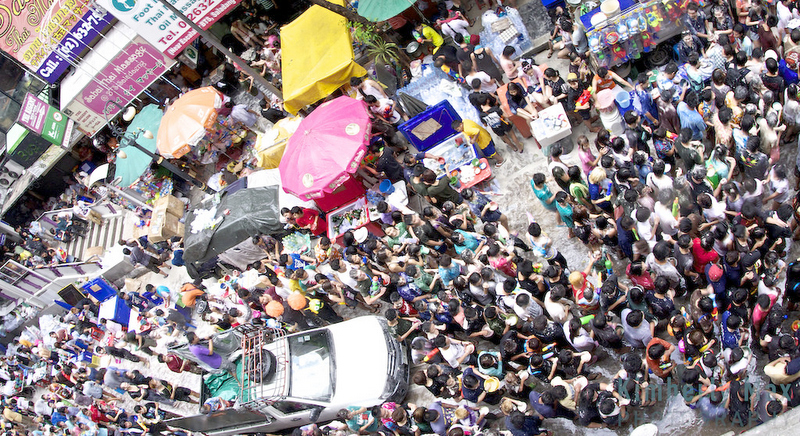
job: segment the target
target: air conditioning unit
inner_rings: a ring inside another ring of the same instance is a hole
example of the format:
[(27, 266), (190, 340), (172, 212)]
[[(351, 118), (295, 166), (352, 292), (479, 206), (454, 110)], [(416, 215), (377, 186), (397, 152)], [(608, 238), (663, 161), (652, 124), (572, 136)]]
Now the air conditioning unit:
[(0, 168), (0, 189), (7, 189), (17, 180), (24, 174), (25, 170), (22, 166), (11, 160), (8, 160), (3, 167)]

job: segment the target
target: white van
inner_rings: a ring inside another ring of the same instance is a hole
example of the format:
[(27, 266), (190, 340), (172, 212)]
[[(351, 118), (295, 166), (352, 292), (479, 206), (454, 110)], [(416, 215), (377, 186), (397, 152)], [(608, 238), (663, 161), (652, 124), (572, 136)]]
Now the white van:
[(326, 327), (285, 335), (282, 330), (259, 327), (245, 327), (242, 331), (243, 378), (236, 406), (231, 409), (165, 421), (170, 426), (208, 435), (221, 436), (258, 433), (270, 433), (311, 423), (332, 420), (340, 409), (350, 406), (372, 406), (387, 401), (401, 401), (407, 393), (409, 380), (409, 361), (407, 348), (391, 334), (384, 318), (373, 316), (364, 316)]

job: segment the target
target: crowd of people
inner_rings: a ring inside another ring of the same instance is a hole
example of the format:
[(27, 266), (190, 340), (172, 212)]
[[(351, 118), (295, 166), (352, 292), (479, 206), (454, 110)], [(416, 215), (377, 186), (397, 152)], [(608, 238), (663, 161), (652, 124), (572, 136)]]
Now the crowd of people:
[[(499, 203), (476, 188), (456, 189), (422, 163), (429, 153), (413, 153), (397, 140), (394, 127), (407, 117), (380, 85), (369, 79), (351, 81), (358, 98), (365, 100), (376, 123), (364, 166), (370, 174), (405, 183), (421, 201), (416, 208), (384, 201), (377, 204), (383, 236), (359, 229), (346, 232), (339, 242), (326, 238), (318, 211), (298, 208), (282, 211), (287, 230), (312, 233), (315, 248), (303, 254), (286, 251), (279, 235), (258, 235), (250, 241), (262, 258), (230, 274), (223, 287), (188, 281), (179, 290), (153, 284), (118, 295), (141, 315), (135, 330), (98, 316), (98, 302), (88, 298), (77, 303), (51, 330), (36, 338), (15, 338), (2, 361), (4, 433), (11, 435), (186, 434), (163, 423), (174, 414), (163, 409), (184, 401), (207, 413), (234, 406), (236, 401), (214, 396), (201, 405), (194, 386), (178, 386), (162, 378), (163, 372), (227, 372), (239, 380), (235, 366), (214, 351), (211, 334), (245, 324), (280, 325), (290, 331), (301, 331), (369, 313), (385, 317), (392, 332), (411, 349), (411, 381), (420, 400), (432, 394), (434, 400), (351, 406), (329, 424), (311, 424), (295, 430), (298, 435), (359, 434), (458, 436), (505, 431), (515, 436), (547, 435), (550, 422), (563, 417), (581, 426), (616, 429), (637, 423), (631, 416), (664, 404), (673, 393), (704, 420), (744, 427), (768, 421), (800, 403), (800, 318), (800, 265), (790, 255), (800, 222), (797, 166), (785, 151), (797, 142), (800, 111), (797, 70), (800, 30), (788, 23), (800, 14), (792, 1), (772, 4), (744, 0), (733, 10), (718, 1), (708, 5), (709, 15), (690, 2), (676, 62), (630, 81), (604, 68), (590, 69), (576, 27), (563, 11), (555, 19), (559, 42), (549, 52), (569, 60), (568, 71), (540, 67), (531, 60), (517, 60), (513, 46), (496, 55), (468, 35), (467, 1), (455, 2), (437, 27), (455, 42), (449, 44), (433, 26), (415, 26), (414, 39), (433, 45), (435, 64), (473, 89), (470, 100), (480, 114), (482, 124), (465, 119), (452, 125), (499, 168), (503, 162), (489, 130), (515, 152), (524, 153), (523, 144), (499, 105), (504, 99), (512, 112), (531, 122), (542, 108), (560, 103), (597, 138), (579, 135), (573, 158), (558, 143), (548, 149), (547, 171), (526, 175), (539, 205), (527, 205), (526, 228), (513, 230)], [(602, 89), (626, 88), (638, 103), (624, 115), (624, 133), (614, 136), (596, 123), (593, 98), (583, 98), (590, 86), (595, 97)], [(180, 267), (181, 240), (158, 246), (144, 238), (121, 242), (132, 261), (162, 275), (166, 259)], [(585, 261), (568, 260), (546, 230), (555, 221), (586, 246)], [(29, 262), (49, 262), (43, 234), (26, 241)], [(263, 46), (265, 42), (238, 24), (234, 34), (244, 45)], [(96, 366), (101, 358), (138, 363), (138, 370)], [(183, 359), (166, 348), (186, 343), (195, 359)], [(496, 90), (505, 81), (514, 81), (502, 100)], [(73, 215), (96, 220), (77, 203)]]

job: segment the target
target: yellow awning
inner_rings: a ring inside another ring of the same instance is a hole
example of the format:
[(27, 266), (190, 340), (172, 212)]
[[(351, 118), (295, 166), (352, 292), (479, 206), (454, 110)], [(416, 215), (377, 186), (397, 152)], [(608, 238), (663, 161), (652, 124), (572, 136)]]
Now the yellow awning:
[[(314, 5), (298, 18), (281, 29), (282, 59), (282, 73), (284, 104), (287, 111), (295, 115), (301, 108), (324, 98), (344, 84), (349, 83), (349, 78), (364, 76), (366, 72), (364, 68), (354, 62), (354, 56), (349, 29), (345, 18), (320, 6)], [(331, 0), (332, 3), (342, 5), (344, 0)]]

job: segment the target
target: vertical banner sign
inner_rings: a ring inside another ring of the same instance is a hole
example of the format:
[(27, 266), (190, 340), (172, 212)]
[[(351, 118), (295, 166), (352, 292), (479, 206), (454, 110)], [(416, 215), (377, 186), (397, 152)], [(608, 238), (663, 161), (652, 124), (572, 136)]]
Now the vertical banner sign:
[[(4, 51), (52, 84), (56, 82), (61, 74), (69, 67), (69, 61), (76, 55), (87, 48), (87, 44), (107, 26), (113, 18), (109, 14), (90, 10), (93, 0), (3, 0), (0, 4), (0, 50)], [(69, 48), (61, 48), (63, 40), (68, 40)], [(73, 55), (65, 56), (66, 52)]]
[[(40, 99), (34, 95), (29, 93), (24, 100), (20, 110), (17, 122), (21, 125), (55, 145), (63, 145), (67, 131), (72, 131), (67, 127), (71, 122), (64, 114)], [(67, 142), (70, 138), (66, 137)]]
[(120, 107), (124, 107), (162, 75), (173, 65), (174, 61), (166, 57), (154, 47), (138, 36), (105, 66), (83, 90), (63, 109), (75, 121), (82, 132), (91, 136), (119, 111)]
[[(157, 0), (96, 0), (114, 16), (142, 36), (160, 51), (174, 59), (197, 37), (197, 33), (183, 20), (169, 10)], [(207, 29), (240, 3), (241, 0), (167, 0), (187, 17), (203, 29)]]

